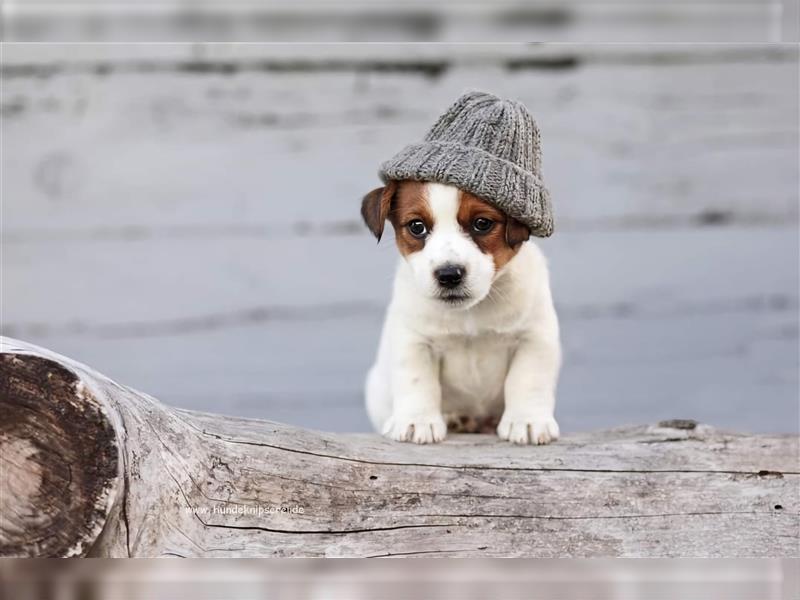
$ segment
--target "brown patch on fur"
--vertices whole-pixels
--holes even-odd
[[[510,247],[518,249],[520,244],[530,238],[531,233],[529,228],[514,218],[508,217],[506,223],[505,239]]]
[[[499,424],[499,417],[490,415],[479,416],[471,415],[446,414],[445,419],[447,424],[448,430],[453,433],[495,433],[496,429]]]
[[[392,208],[390,212],[389,217],[395,231],[396,244],[402,255],[406,256],[414,252],[421,251],[425,244],[425,240],[416,238],[412,235],[406,226],[411,221],[417,219],[422,220],[429,232],[434,228],[433,216],[430,209],[425,192],[425,183],[407,180],[399,183]]]
[[[527,227],[511,217],[507,216],[492,204],[468,192],[461,191],[459,208],[457,218],[462,229],[470,235],[473,240],[483,252],[492,256],[497,272],[510,261],[517,253],[523,241],[529,238],[530,232]],[[478,218],[485,218],[494,221],[495,225],[489,232],[482,234],[475,232],[472,227],[472,222]]]
[[[382,236],[384,225],[390,211],[392,203],[397,187],[397,182],[391,181],[384,186],[372,190],[362,199],[361,213],[366,225],[379,241]]]

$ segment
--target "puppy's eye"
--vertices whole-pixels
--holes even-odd
[[[472,227],[475,232],[480,234],[484,234],[490,231],[494,227],[495,222],[490,219],[482,217],[477,217],[472,223]]]
[[[413,237],[417,238],[421,238],[428,234],[428,230],[424,222],[418,219],[410,221],[406,226]]]

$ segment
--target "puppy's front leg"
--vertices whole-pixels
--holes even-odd
[[[504,391],[505,399],[505,409],[497,429],[498,437],[520,444],[546,444],[558,438],[560,430],[554,417],[555,391],[561,359],[557,320],[552,327],[544,327],[545,331],[532,334],[521,342],[514,355],[506,379]]]
[[[439,362],[429,345],[412,334],[398,334],[393,353],[390,374],[390,382],[393,406],[392,415],[384,427],[384,435],[398,441],[409,441],[417,443],[441,442],[445,437],[447,428],[441,413],[441,385],[439,379]]]

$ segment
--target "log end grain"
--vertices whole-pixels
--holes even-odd
[[[0,356],[0,464],[0,556],[79,556],[87,553],[105,525],[108,514],[120,490],[120,454],[114,427],[101,401],[88,391],[74,372],[47,358],[13,353]]]

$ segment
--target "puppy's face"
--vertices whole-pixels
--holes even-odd
[[[528,228],[478,197],[453,186],[415,181],[392,182],[367,194],[362,203],[362,215],[367,225],[377,238],[381,237],[385,221],[389,220],[394,227],[398,249],[410,265],[417,286],[423,294],[452,307],[468,308],[477,304],[487,296],[498,273],[517,253],[521,245],[530,235]]]

